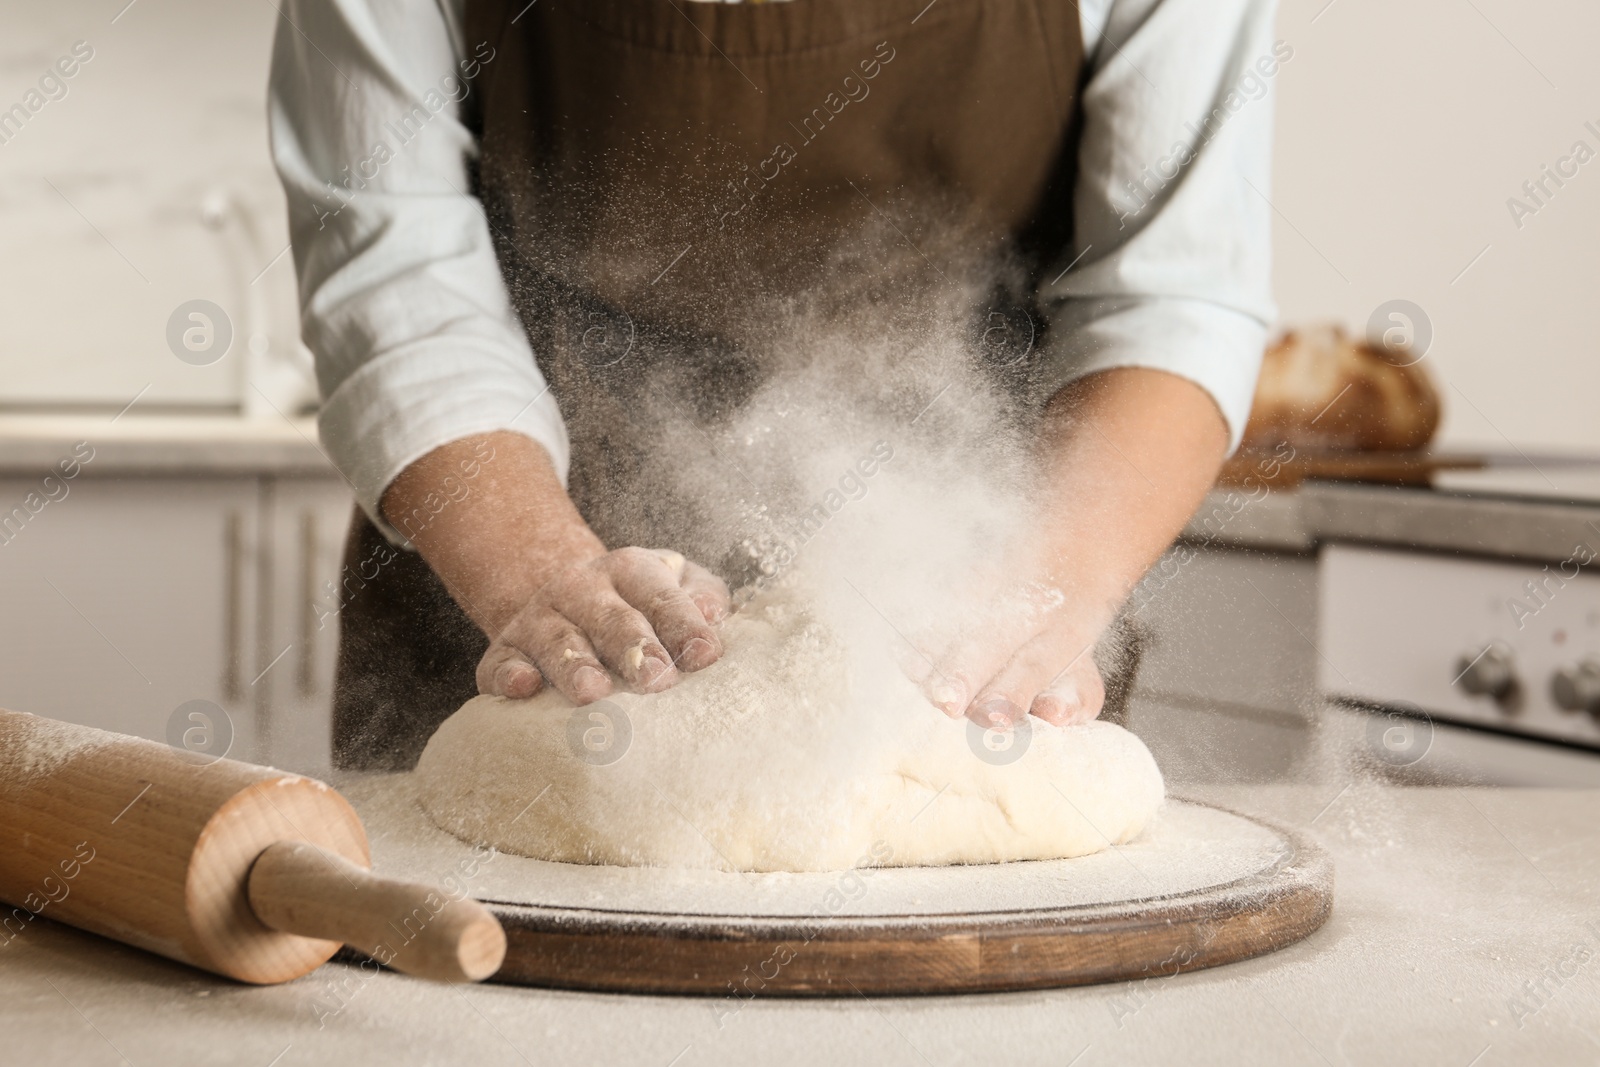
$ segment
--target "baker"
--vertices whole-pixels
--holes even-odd
[[[974,348],[994,329],[1021,337],[992,368],[1035,407],[1042,529],[1021,581],[1064,594],[942,651],[925,684],[932,704],[985,723],[1032,714],[1061,725],[1097,715],[1105,692],[1089,649],[1134,584],[1182,528],[1242,432],[1272,310],[1268,288],[1270,85],[1293,50],[1271,39],[1271,0],[787,0],[768,4],[684,0],[286,0],[275,43],[270,111],[273,153],[287,194],[306,341],[317,358],[321,440],[360,504],[340,585],[342,627],[335,701],[335,759],[348,766],[409,767],[437,724],[477,691],[521,698],[548,684],[584,704],[622,687],[653,692],[714,663],[739,560],[704,557],[694,493],[674,491],[684,467],[716,462],[715,431],[773,371],[775,325],[798,306],[848,322],[856,304],[910,300],[976,261],[1008,264],[994,298],[976,302]]]

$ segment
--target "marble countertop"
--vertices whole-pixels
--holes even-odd
[[[1250,494],[1242,490],[1214,489],[1183,534],[1193,543],[1286,552],[1309,552],[1326,540],[1352,541],[1538,561],[1565,560],[1581,540],[1600,551],[1600,503],[1580,504],[1514,493],[1490,483],[1431,489],[1310,481],[1292,490]],[[94,462],[84,470],[93,476],[286,475],[338,477],[317,439],[316,419],[273,416],[257,419],[212,415],[150,415],[131,411],[115,418],[102,414],[0,414],[0,475],[41,475],[83,441],[95,448]],[[1600,489],[1588,495],[1600,502]]]
[[[131,411],[116,417],[104,414],[0,414],[0,474],[35,475],[44,473],[83,441],[94,449],[94,459],[84,472],[95,477],[133,475],[307,474],[337,475],[318,443],[315,417],[291,418],[276,416],[255,419],[218,415],[149,415]]]
[[[1302,829],[1333,852],[1337,892],[1330,922],[1310,938],[1279,953],[1215,969],[1114,985],[1030,993],[882,999],[754,1000],[730,1015],[721,1001],[700,998],[608,995],[497,986],[449,987],[333,964],[293,983],[263,989],[242,986],[70,929],[39,921],[0,950],[0,1015],[9,1063],[222,1064],[258,1067],[358,1063],[511,1065],[616,1063],[668,1067],[714,1064],[1162,1064],[1418,1064],[1593,1063],[1600,1047],[1600,791],[1404,789],[1357,781],[1324,785],[1232,787],[1204,797]]]

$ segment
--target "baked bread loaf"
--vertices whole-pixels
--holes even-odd
[[[1307,450],[1416,450],[1426,446],[1437,431],[1441,413],[1440,397],[1427,374],[1408,350],[1382,347],[1351,338],[1337,324],[1288,331],[1266,351],[1242,447],[1248,450],[1270,449],[1282,442]]]

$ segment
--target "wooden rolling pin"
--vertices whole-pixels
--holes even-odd
[[[479,981],[495,973],[504,958],[506,943],[499,921],[478,902],[427,886],[372,875],[367,835],[346,799],[325,784],[297,775],[225,759],[210,760],[158,743],[0,709],[0,902],[0,952],[40,914],[244,982],[267,984],[296,979],[327,961],[343,942],[406,974],[448,981]]]

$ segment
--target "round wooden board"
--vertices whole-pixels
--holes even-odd
[[[415,804],[406,776],[374,776],[343,786],[367,824],[377,872],[435,881],[454,872],[504,923],[509,951],[495,981],[582,990],[713,995],[722,997],[922,994],[1032,989],[1128,980],[1210,967],[1271,952],[1306,937],[1324,923],[1332,905],[1332,865],[1327,853],[1294,833],[1220,808],[1174,800],[1140,841],[1080,859],[949,868],[870,868],[855,872],[760,875],[558,864],[478,851],[433,827]]]

